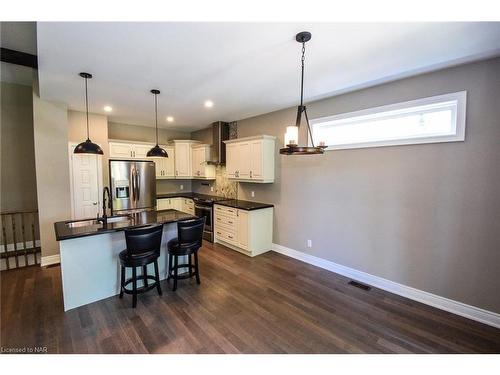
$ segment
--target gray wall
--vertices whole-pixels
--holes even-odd
[[[109,139],[125,140],[147,142],[155,142],[155,127],[140,126],[118,123],[108,122],[108,135]],[[168,141],[175,139],[190,139],[190,132],[181,131],[159,128],[159,143],[164,144]]]
[[[37,209],[37,200],[33,124],[32,86],[26,86],[9,83],[1,82],[1,184],[0,211]]]
[[[192,180],[180,180],[174,179],[176,180],[157,180],[156,183],[157,190],[157,194],[175,193],[184,192],[192,192]],[[183,187],[183,189],[180,188],[181,184]]]
[[[212,145],[213,143],[213,129],[211,125],[210,127],[196,131],[191,133],[191,139],[200,141],[201,143]]]
[[[40,230],[40,234],[42,257],[57,255],[59,251],[59,245],[55,238],[53,223],[71,218],[69,165],[68,146],[68,111],[65,105],[42,100],[34,90],[33,95],[33,111],[36,175]]]
[[[467,89],[466,142],[386,147],[331,151],[321,156],[276,156],[276,182],[272,184],[239,184],[239,199],[250,199],[252,189],[256,194],[254,200],[275,203],[274,238],[275,243],[425,291],[500,313],[500,107],[500,58],[460,66],[349,93],[308,104],[309,116],[313,118]],[[238,137],[260,134],[277,136],[276,153],[282,144],[285,125],[294,123],[295,107],[238,122]],[[312,239],[313,248],[306,248],[306,239]]]

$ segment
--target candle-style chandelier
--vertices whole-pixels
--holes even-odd
[[[293,126],[287,126],[285,136],[285,147],[280,149],[280,154],[287,155],[304,155],[323,154],[326,147],[323,141],[317,146],[314,145],[314,141],[312,135],[306,108],[303,103],[304,66],[305,56],[305,43],[311,39],[311,33],[305,31],[297,34],[296,37],[296,41],[302,44],[301,75],[300,106],[299,104],[297,111],[296,124]],[[307,133],[311,141],[311,146],[298,146],[298,139],[299,129],[301,122],[302,114],[304,114],[307,126]]]

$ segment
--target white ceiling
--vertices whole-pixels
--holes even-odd
[[[305,97],[307,101],[464,62],[500,55],[500,23],[206,23],[37,23],[40,93],[43,98],[67,103],[72,109],[84,110],[83,80],[77,74],[83,70],[95,75],[89,83],[91,112],[103,113],[103,105],[113,106],[110,121],[153,126],[153,99],[150,88],[159,88],[162,92],[159,98],[160,125],[164,127],[191,130],[203,128],[215,120],[233,121],[296,105],[299,97],[300,46],[294,39],[296,33],[305,30],[312,32],[312,39],[306,46],[306,66]],[[216,104],[210,109],[204,108],[203,104],[208,98]],[[173,124],[165,122],[167,114],[176,117]]]

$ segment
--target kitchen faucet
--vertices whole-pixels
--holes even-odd
[[[102,218],[105,223],[107,221],[106,206],[106,196],[107,194],[108,203],[107,208],[111,209],[111,204],[110,191],[108,187],[104,187],[103,192],[102,203],[103,201],[103,213]]]

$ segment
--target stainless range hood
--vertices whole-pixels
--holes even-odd
[[[214,165],[225,165],[226,161],[226,145],[224,142],[225,140],[229,140],[229,124],[225,122],[219,121],[212,124],[213,137],[212,144],[212,160],[208,161],[207,164]]]

